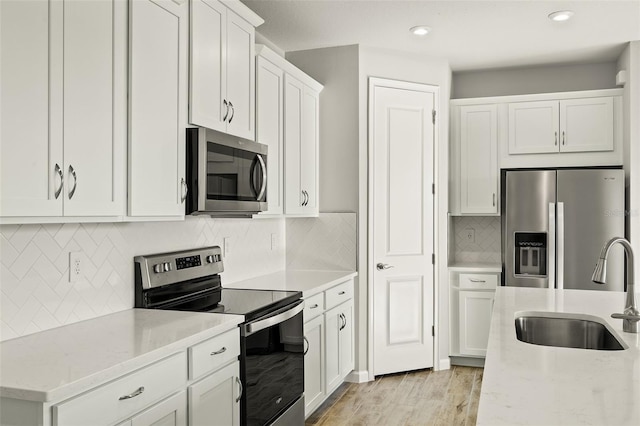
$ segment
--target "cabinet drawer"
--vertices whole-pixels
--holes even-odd
[[[324,310],[324,293],[320,293],[309,298],[305,299],[304,318],[304,323],[312,319],[321,314]]]
[[[497,287],[498,283],[498,274],[459,274],[459,285],[461,289],[480,289],[493,290]]]
[[[189,348],[189,379],[192,380],[197,378],[222,366],[232,360],[236,359],[240,353],[240,341],[239,328],[236,328],[223,334],[210,339]]]
[[[186,385],[187,377],[187,365],[186,354],[182,352],[120,378],[61,404],[53,407],[54,426],[113,424],[118,421],[127,418],[167,396]]]
[[[353,279],[343,283],[329,289],[325,291],[326,297],[325,309],[329,309],[343,302],[353,298]]]

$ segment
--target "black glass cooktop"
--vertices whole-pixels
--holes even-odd
[[[254,290],[246,289],[232,289],[222,288],[221,299],[217,306],[209,311],[218,313],[240,314],[245,316],[245,321],[249,321],[271,312],[294,302],[302,298],[302,293],[293,291]]]

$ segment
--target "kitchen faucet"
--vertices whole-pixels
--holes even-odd
[[[612,318],[623,319],[623,332],[639,333],[640,312],[638,311],[635,299],[634,278],[634,257],[632,247],[628,240],[621,237],[615,237],[610,240],[604,245],[592,276],[592,280],[596,283],[601,284],[605,284],[606,280],[606,266],[608,253],[613,245],[620,243],[624,248],[627,260],[627,288],[625,308],[622,314],[616,313],[611,315]]]

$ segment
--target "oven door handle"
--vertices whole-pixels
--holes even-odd
[[[244,326],[245,336],[248,336],[257,332],[281,323],[295,316],[304,310],[304,301],[300,300],[294,307],[286,307],[277,311],[272,316],[249,323]]]

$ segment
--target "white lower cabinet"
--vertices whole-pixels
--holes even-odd
[[[459,331],[460,353],[467,355],[486,356],[493,304],[495,297],[495,292],[491,291],[467,291],[461,290],[459,293]]]
[[[208,425],[235,426],[240,424],[240,405],[241,387],[239,376],[239,361],[234,362],[188,387],[189,399],[189,426]]]
[[[484,358],[486,354],[496,288],[500,281],[500,274],[496,272],[488,272],[480,270],[461,273],[451,272],[450,276],[451,286],[451,318],[450,355],[456,357]]]
[[[324,292],[306,299],[304,334],[308,346],[305,355],[305,417],[310,416],[344,381],[354,368],[354,337],[353,314],[354,307],[353,300],[353,280],[349,280],[328,289]]]
[[[315,410],[324,400],[325,376],[324,372],[325,332],[325,323],[323,315],[309,321],[304,324],[304,334],[307,344],[307,348],[305,353],[304,376],[305,413],[309,414]]]
[[[124,424],[131,424],[131,426],[182,426],[186,425],[187,411],[187,396],[185,391],[183,391],[157,404],[132,418],[129,423],[125,422]]]

